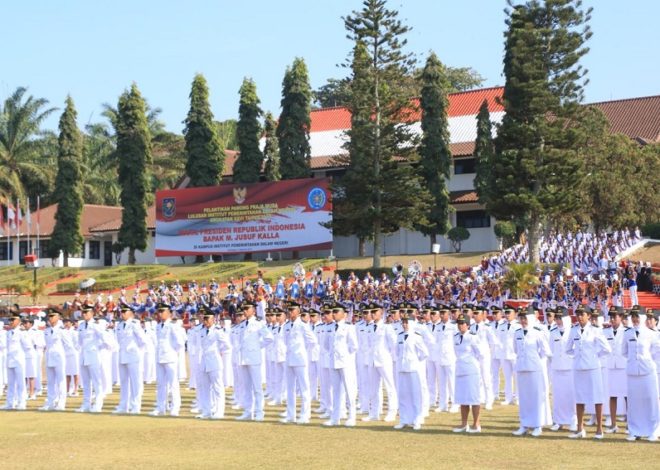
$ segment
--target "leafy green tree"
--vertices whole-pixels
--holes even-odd
[[[83,149],[81,165],[82,172],[85,176],[82,183],[83,202],[91,204],[104,204],[116,206],[120,204],[120,187],[118,179],[114,177],[117,171],[117,162],[115,158],[116,144],[116,139],[105,123],[94,123],[86,125],[83,137]]]
[[[516,224],[526,229],[531,262],[539,263],[539,240],[543,226],[548,220],[576,210],[579,205],[579,186],[583,176],[583,158],[578,151],[587,136],[581,127],[584,78],[586,72],[578,63],[588,50],[584,45],[591,34],[588,24],[591,10],[583,11],[579,0],[547,0],[543,3],[533,0],[515,6],[509,1],[504,63],[505,85],[503,95],[505,115],[495,140],[497,164],[493,167],[495,186],[501,190],[501,195],[486,194],[486,208],[490,214],[501,220],[514,220]]]
[[[201,74],[197,74],[193,81],[190,96],[191,105],[187,117],[184,122],[185,149],[187,157],[186,172],[190,179],[190,187],[212,186],[220,183],[224,166],[225,155],[217,135],[217,130],[209,104],[209,93],[206,80]]]
[[[220,122],[216,122],[217,133],[220,142],[221,148],[225,149],[238,150],[237,129],[237,120],[233,119],[229,119]]]
[[[470,238],[470,233],[467,229],[463,227],[458,226],[450,229],[447,234],[447,238],[451,241],[452,246],[457,254],[461,251],[462,242]]]
[[[121,245],[128,249],[128,264],[135,264],[135,250],[143,251],[147,248],[148,233],[146,220],[147,214],[147,194],[149,190],[149,182],[148,167],[152,160],[151,153],[151,140],[147,123],[145,102],[140,93],[135,83],[130,90],[122,94],[119,99],[118,108],[117,137],[117,154],[120,156],[118,174],[121,187],[122,221],[118,236],[118,240]]]
[[[428,224],[418,226],[421,232],[430,236],[431,245],[436,244],[437,234],[444,235],[449,228],[450,200],[446,182],[450,177],[452,158],[450,147],[450,139],[447,116],[449,103],[447,93],[448,84],[443,65],[433,51],[427,59],[426,64],[420,77],[421,85],[421,95],[420,102],[422,113],[421,121],[422,137],[419,153],[421,158],[419,163],[420,173],[433,198],[433,202],[428,217]]]
[[[371,205],[366,202],[372,199],[373,192],[377,190],[370,175],[371,167],[369,156],[371,147],[371,101],[370,94],[361,92],[370,86],[370,68],[371,60],[364,41],[357,40],[354,47],[351,65],[352,75],[350,81],[350,100],[347,105],[351,111],[351,127],[347,132],[348,140],[346,147],[349,153],[335,157],[334,164],[346,168],[345,175],[334,178],[331,186],[333,207],[333,219],[329,225],[335,236],[346,236],[355,235],[358,239],[358,256],[365,256],[366,241],[373,238],[373,228],[371,218]]]
[[[66,100],[66,106],[59,122],[59,140],[58,170],[55,185],[55,195],[58,206],[55,216],[55,224],[51,238],[49,248],[51,257],[56,258],[61,250],[63,254],[63,266],[68,268],[68,259],[70,254],[74,254],[79,252],[84,242],[80,228],[80,220],[83,208],[82,187],[82,175],[80,163],[82,159],[82,137],[76,123],[77,113],[72,99],[69,95]]]
[[[245,78],[239,92],[240,96],[239,115],[237,130],[238,145],[240,153],[233,166],[233,182],[238,183],[254,183],[259,181],[262,166],[264,157],[259,147],[259,141],[262,131],[259,120],[262,114],[261,108],[259,107],[260,101],[257,95],[256,85],[253,80]]]
[[[497,221],[494,226],[494,231],[495,235],[501,243],[503,249],[509,248],[515,244],[516,236],[516,229],[515,225],[511,222],[507,221]]]
[[[278,123],[276,134],[279,142],[280,168],[282,179],[306,178],[310,176],[311,170],[310,164],[311,152],[309,141],[309,135],[311,124],[310,112],[312,95],[307,67],[302,58],[296,58],[291,66],[286,70],[282,85],[282,95],[281,106],[282,110]]]
[[[479,200],[483,203],[489,199],[490,194],[496,192],[497,188],[495,187],[494,174],[492,170],[496,163],[495,156],[495,151],[492,134],[492,124],[488,107],[488,102],[485,98],[480,108],[477,117],[477,136],[475,142],[474,156],[476,163],[476,174],[474,184]]]
[[[13,201],[40,194],[50,193],[51,185],[54,178],[53,170],[56,166],[53,159],[57,154],[57,148],[54,144],[54,139],[46,139],[47,135],[41,128],[44,122],[56,109],[47,107],[48,103],[47,99],[26,96],[27,88],[19,87],[4,102],[0,107],[0,193]]]
[[[411,29],[400,22],[397,11],[387,9],[384,0],[364,0],[362,11],[355,11],[344,19],[349,38],[357,42],[363,42],[369,58],[369,65],[362,73],[364,77],[363,83],[352,85],[352,96],[363,95],[366,100],[364,114],[369,109],[369,118],[363,123],[354,122],[350,134],[349,150],[364,151],[359,165],[370,170],[368,180],[363,180],[369,191],[368,197],[362,201],[352,200],[353,204],[364,204],[368,210],[364,221],[369,225],[374,248],[373,267],[379,268],[383,234],[396,230],[400,227],[412,227],[414,223],[425,225],[430,201],[430,194],[409,162],[401,163],[400,158],[411,157],[416,140],[410,125],[411,97],[409,88],[402,86],[404,79],[412,70],[414,59],[412,55],[402,51],[407,41],[402,37]]]
[[[274,118],[269,111],[265,116],[264,130],[265,138],[265,143],[263,155],[265,163],[264,168],[265,177],[267,181],[278,181],[281,179],[280,170],[279,145],[276,133],[277,124]]]

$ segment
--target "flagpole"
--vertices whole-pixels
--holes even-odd
[[[29,198],[30,197],[26,198],[27,203],[26,204],[26,211],[27,216],[26,218],[27,236],[27,242],[26,253],[31,253],[30,246],[30,232],[31,226],[29,202]]]
[[[40,197],[38,194],[37,199],[37,212],[36,217],[37,231],[36,252],[37,260],[39,259],[40,255],[40,201]]]
[[[21,265],[20,264],[20,216],[19,218],[20,210],[20,198],[17,198],[17,204],[15,217],[16,233],[16,240],[17,244],[16,248],[17,260],[17,264]]]

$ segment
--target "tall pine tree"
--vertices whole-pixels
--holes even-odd
[[[211,186],[219,184],[221,180],[224,166],[225,156],[224,151],[221,147],[209,102],[209,92],[206,80],[200,73],[194,77],[190,94],[190,109],[184,122],[185,150],[187,157],[186,174],[190,177],[190,187]]]
[[[419,152],[421,157],[419,166],[421,175],[433,198],[433,202],[428,217],[428,224],[418,226],[421,232],[430,236],[431,245],[436,243],[437,234],[444,235],[449,229],[450,200],[446,182],[450,176],[452,157],[450,149],[450,138],[447,113],[449,104],[448,97],[448,91],[449,83],[446,77],[444,66],[433,51],[429,56],[420,77],[421,87],[421,94],[420,103],[422,112],[421,125],[423,134]]]
[[[493,168],[495,184],[503,193],[500,197],[486,197],[486,210],[499,219],[512,220],[520,227],[527,230],[530,260],[539,263],[539,242],[541,231],[548,220],[573,211],[578,207],[583,168],[583,160],[579,150],[587,135],[580,127],[585,70],[578,63],[588,50],[585,45],[591,34],[588,24],[591,10],[584,12],[580,0],[533,0],[514,6],[511,1],[505,36],[505,51],[504,64],[505,84],[503,96],[505,115],[495,140],[497,165]]]
[[[488,201],[489,197],[496,197],[491,195],[497,191],[493,175],[494,175],[493,168],[496,163],[494,151],[495,152],[492,134],[492,123],[489,112],[487,99],[484,99],[477,115],[477,134],[475,144],[474,156],[476,164],[476,174],[474,184],[479,200],[482,204]]]
[[[239,112],[239,118],[237,126],[237,134],[238,146],[240,153],[233,167],[233,182],[238,183],[253,183],[258,182],[264,157],[259,147],[259,140],[262,130],[258,120],[262,114],[262,110],[259,106],[260,102],[257,93],[256,86],[253,80],[245,78],[239,92],[240,97]]]
[[[277,181],[281,180],[280,167],[279,146],[276,134],[277,123],[269,111],[265,116],[264,130],[265,138],[265,144],[263,153],[264,161],[265,161],[264,170],[265,177],[267,181]]]
[[[76,123],[77,113],[72,99],[69,95],[66,100],[66,106],[59,122],[58,155],[58,170],[56,179],[54,197],[59,206],[55,215],[55,226],[51,238],[49,248],[51,257],[57,257],[61,250],[63,254],[63,266],[67,267],[69,255],[78,253],[83,248],[84,241],[80,228],[80,220],[83,207],[81,162],[83,150],[82,137]]]
[[[282,179],[306,178],[310,176],[311,170],[310,162],[311,152],[309,141],[309,135],[311,124],[310,114],[312,94],[307,67],[302,58],[296,58],[291,67],[287,68],[282,85],[281,113],[276,134],[279,141],[280,169]]]
[[[130,91],[124,92],[119,99],[118,106],[117,141],[117,153],[119,157],[118,177],[121,187],[122,221],[118,236],[118,243],[129,250],[128,255],[128,264],[135,264],[135,250],[143,251],[147,248],[148,233],[146,220],[147,216],[147,194],[149,190],[149,181],[148,168],[152,161],[151,152],[151,140],[147,123],[145,102],[140,93],[136,84],[132,84]]]
[[[350,134],[349,153],[352,147],[363,154],[362,164],[369,168],[369,193],[367,199],[350,201],[354,204],[366,205],[367,215],[363,221],[369,225],[374,248],[373,267],[379,268],[383,234],[416,224],[425,225],[431,197],[423,182],[408,161],[400,161],[411,156],[416,140],[409,124],[412,120],[410,88],[404,85],[405,79],[411,72],[414,62],[412,55],[402,51],[407,41],[402,37],[411,29],[397,20],[398,12],[386,9],[385,0],[364,0],[362,9],[343,19],[350,39],[363,42],[369,57],[369,65],[364,72],[365,82],[358,88],[353,86],[352,94],[362,93],[367,101],[365,105],[369,112],[369,118],[353,127]]]

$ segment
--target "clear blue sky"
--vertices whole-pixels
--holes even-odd
[[[187,110],[190,84],[195,73],[203,73],[210,84],[212,110],[218,120],[237,117],[238,90],[245,75],[255,79],[263,108],[278,114],[283,72],[297,55],[306,59],[313,88],[322,85],[327,78],[344,76],[346,71],[336,66],[344,61],[351,48],[340,17],[360,8],[361,0],[278,0],[274,1],[172,0],[124,0],[102,1],[78,0],[22,0],[3,2],[0,40],[4,47],[0,80],[0,98],[4,100],[17,86],[27,86],[31,95],[48,99],[52,105],[62,109],[66,95],[71,94],[78,108],[80,125],[100,120],[101,103],[116,104],[119,94],[134,81],[152,105],[163,108],[162,118],[169,130],[180,133]],[[594,35],[589,44],[591,50],[583,63],[590,71],[586,97],[588,102],[660,94],[660,64],[658,60],[660,0],[584,0],[595,8],[591,25]],[[449,66],[471,66],[486,78],[485,86],[503,85],[502,66],[505,0],[395,0],[388,3],[413,30],[408,36],[408,50],[417,54],[421,62],[431,49]],[[53,115],[46,126],[55,129],[58,117]]]

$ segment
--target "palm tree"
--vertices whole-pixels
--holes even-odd
[[[32,95],[26,97],[27,88],[19,87],[4,103],[0,109],[0,193],[11,200],[22,199],[30,195],[35,195],[47,190],[52,184],[54,176],[53,170],[54,166],[47,164],[54,156],[49,149],[52,145],[52,140],[41,128],[44,121],[57,108],[46,108],[48,101],[42,98],[35,99]]]
[[[83,196],[85,203],[115,205],[119,205],[120,188],[116,176],[115,142],[106,124],[102,123],[87,124],[85,129],[82,171],[84,176],[83,189]]]

